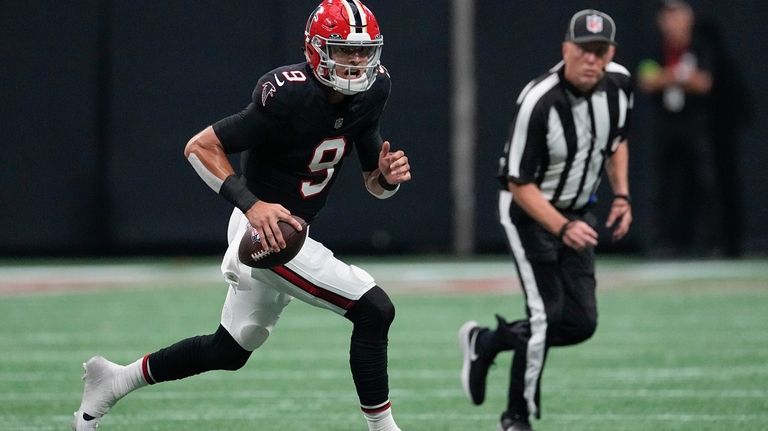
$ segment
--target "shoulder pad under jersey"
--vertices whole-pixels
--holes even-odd
[[[288,113],[292,106],[303,103],[308,97],[313,97],[316,92],[316,85],[308,74],[305,63],[301,63],[280,67],[268,72],[261,77],[252,95],[252,101],[262,109],[279,116]]]

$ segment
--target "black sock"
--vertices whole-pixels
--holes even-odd
[[[504,318],[497,314],[497,328],[494,330],[484,329],[479,333],[476,341],[478,354],[486,357],[493,358],[499,353],[503,351],[514,350],[524,350],[530,337],[530,325],[527,319],[510,322],[506,322]]]

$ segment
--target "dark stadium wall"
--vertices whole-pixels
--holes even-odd
[[[0,19],[0,42],[4,73],[0,81],[3,161],[0,173],[0,254],[4,256],[152,253],[198,254],[223,252],[229,206],[201,182],[181,154],[188,138],[217,119],[238,111],[247,104],[257,77],[275,66],[302,61],[301,44],[305,18],[317,1],[292,1],[168,2],[93,0],[71,4],[34,1],[14,4]],[[327,206],[312,227],[312,235],[340,253],[379,252],[449,252],[452,227],[450,181],[450,2],[367,1],[376,13],[386,38],[383,61],[393,76],[393,91],[383,119],[383,135],[411,157],[414,180],[389,201],[373,200],[364,189],[355,155],[347,161]],[[653,30],[654,2],[609,1],[557,2],[487,0],[476,4],[476,77],[478,92],[476,176],[476,249],[480,252],[504,251],[504,239],[497,224],[495,169],[517,95],[527,81],[558,61],[564,24],[574,11],[593,6],[611,13],[618,23],[620,50],[616,60],[634,69]],[[753,95],[755,119],[767,117],[768,81],[760,72],[768,68],[768,59],[753,52],[766,52],[765,11],[760,1],[744,1],[722,12],[713,1],[691,2],[717,21]],[[741,218],[745,231],[743,246],[751,251],[768,250],[768,183],[762,180],[768,154],[766,122],[754,121],[743,137],[739,153],[741,185],[746,194]],[[637,98],[631,168],[637,225],[625,245],[604,248],[634,252],[648,247],[650,183],[658,179],[649,161],[648,101]]]
[[[168,249],[184,245],[187,250],[226,243],[226,228],[229,206],[200,181],[183,156],[183,149],[188,139],[214,121],[239,111],[250,101],[251,92],[258,77],[269,69],[274,49],[271,32],[279,21],[251,6],[253,2],[243,1],[198,3],[192,8],[181,2],[114,2],[111,45],[113,82],[111,93],[108,179],[113,198],[109,203],[112,237],[119,248],[137,250]]]
[[[0,19],[0,130],[2,154],[0,162],[0,252],[6,254],[41,251],[73,251],[84,252],[98,248],[98,236],[94,228],[100,215],[99,159],[101,155],[97,140],[98,68],[98,9],[95,2],[82,2],[76,8],[57,2],[4,2]]]

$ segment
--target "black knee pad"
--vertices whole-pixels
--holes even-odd
[[[210,336],[205,351],[214,369],[227,370],[233,371],[242,368],[247,361],[251,353],[239,345],[236,341],[223,326],[219,325],[216,332]]]
[[[358,299],[355,304],[344,316],[354,323],[356,331],[362,331],[361,335],[365,335],[378,338],[387,334],[390,326],[394,319],[395,315],[395,308],[388,296],[379,286],[375,286]]]

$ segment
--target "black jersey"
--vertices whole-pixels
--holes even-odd
[[[347,97],[339,104],[330,104],[327,95],[328,88],[319,82],[306,62],[277,68],[261,77],[252,95],[252,102],[241,112],[216,122],[213,127],[227,154],[244,152],[241,162],[242,172],[247,179],[248,188],[261,200],[282,205],[295,214],[310,222],[323,206],[345,158],[356,148],[362,171],[374,171],[378,166],[378,155],[382,142],[379,129],[379,121],[390,92],[390,80],[386,69],[380,67],[375,83],[368,91]]]

